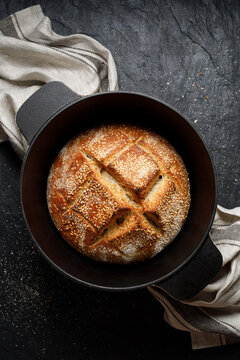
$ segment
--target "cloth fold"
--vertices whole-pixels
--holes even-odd
[[[22,159],[28,145],[16,125],[16,112],[26,99],[46,83],[53,81],[61,81],[81,96],[107,91],[113,91],[118,89],[116,68],[111,52],[95,40],[83,34],[78,34],[66,36],[60,36],[52,30],[50,19],[42,13],[41,5],[35,5],[15,13],[0,21],[0,105],[1,109],[0,116],[0,142],[8,140]]]
[[[240,207],[235,208],[230,210],[218,205],[216,214],[210,234],[211,239],[223,256],[223,266],[213,281],[194,297],[187,301],[179,301],[173,298],[158,286],[149,286],[148,289],[163,306],[165,310],[164,317],[166,321],[173,327],[180,330],[188,331],[191,335],[192,347],[196,349],[240,342],[240,235]]]
[[[16,113],[25,100],[43,85],[51,81],[62,81],[74,91],[82,96],[104,91],[118,90],[116,67],[111,53],[97,41],[85,35],[80,34],[61,36],[55,33],[52,29],[50,19],[43,14],[40,6],[36,5],[15,13],[0,21],[0,142],[9,140],[19,156],[23,157],[28,145],[16,125]],[[188,301],[181,302],[173,298],[157,286],[149,286],[148,290],[161,303],[165,310],[164,318],[172,327],[190,332],[193,349],[229,344],[240,341],[240,229],[240,207],[230,210],[218,206],[216,215],[210,235],[211,239],[223,255],[223,266],[220,272],[209,285],[193,298]]]

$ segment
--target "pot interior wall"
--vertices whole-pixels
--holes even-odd
[[[82,100],[63,111],[47,124],[33,142],[24,164],[22,179],[22,199],[25,217],[31,233],[38,247],[44,256],[60,271],[74,280],[93,286],[112,289],[127,289],[145,286],[165,278],[173,273],[183,265],[196,251],[203,241],[212,221],[215,209],[215,179],[211,161],[204,145],[196,132],[186,120],[172,109],[156,100],[141,95],[124,93],[108,93],[89,97]],[[53,224],[47,209],[46,196],[46,182],[50,167],[58,153],[68,140],[78,133],[99,124],[114,122],[132,123],[141,126],[148,127],[168,139],[182,157],[189,173],[191,192],[191,205],[188,217],[181,232],[167,248],[153,258],[141,263],[121,266],[98,263],[81,255],[71,248],[62,238]]]

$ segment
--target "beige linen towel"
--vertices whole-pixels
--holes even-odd
[[[0,21],[0,137],[0,141],[9,140],[18,154],[22,158],[27,148],[26,142],[16,126],[15,114],[24,101],[44,84],[53,81],[61,81],[77,93],[83,96],[105,91],[112,91],[118,88],[116,67],[111,53],[97,41],[85,35],[79,34],[67,36],[60,36],[52,30],[50,19],[43,14],[40,6],[36,5],[15,13]]]
[[[9,140],[20,157],[22,158],[28,146],[16,125],[15,114],[24,101],[44,84],[55,80],[62,81],[74,91],[82,96],[103,91],[117,90],[117,76],[115,64],[110,52],[95,40],[85,35],[78,34],[67,36],[61,36],[53,32],[49,18],[43,15],[41,7],[37,5],[18,12],[0,21],[0,141]],[[223,255],[223,268],[214,281],[189,301],[182,302],[175,300],[156,286],[148,287],[149,291],[154,295],[165,308],[165,320],[175,328],[188,331],[191,335],[193,349],[232,343],[240,340],[240,207],[228,211],[219,205],[210,236]]]
[[[218,205],[216,214],[210,234],[212,240],[223,256],[223,265],[221,271],[212,282],[193,298],[187,301],[178,301],[174,299],[157,286],[152,286],[148,287],[149,291],[156,297],[163,306],[165,310],[164,318],[172,326],[177,329],[188,331],[191,336],[193,350],[196,349],[240,342],[240,207],[229,210]]]

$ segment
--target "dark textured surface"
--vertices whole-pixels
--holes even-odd
[[[121,90],[138,91],[165,100],[187,116],[200,132],[208,145],[216,166],[219,190],[218,203],[229,208],[239,205],[240,187],[239,183],[240,165],[239,154],[240,140],[239,104],[240,92],[240,30],[239,26],[240,8],[238,1],[104,1],[33,1],[0,1],[0,14],[1,18],[30,5],[40,3],[45,14],[51,18],[54,31],[60,34],[85,33],[99,41],[111,51],[116,62]],[[64,360],[83,359],[171,359],[239,359],[240,344],[192,352],[188,334],[171,328],[163,321],[163,310],[156,300],[145,290],[126,293],[110,293],[93,290],[75,284],[55,272],[39,254],[33,245],[23,220],[20,207],[18,182],[21,163],[8,144],[0,144],[0,191],[1,197],[0,220],[1,249],[0,262],[1,283],[0,298],[0,359],[60,359]]]

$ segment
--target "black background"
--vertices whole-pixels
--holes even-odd
[[[230,208],[240,205],[240,185],[239,181],[240,167],[239,147],[240,125],[239,117],[240,81],[240,2],[236,1],[108,1],[104,0],[38,1],[11,0],[0,2],[0,18],[31,5],[40,4],[44,12],[51,20],[54,31],[62,35],[84,33],[96,39],[111,51],[117,66],[120,90],[138,91],[168,102],[188,117],[206,141],[213,157],[218,178],[218,204]],[[189,334],[172,328],[163,320],[163,308],[146,290],[118,293],[103,292],[87,288],[76,284],[58,274],[38,253],[28,233],[22,216],[19,198],[19,175],[21,163],[8,143],[2,143],[0,147],[0,191],[1,197],[0,222],[0,359],[56,359],[60,360],[91,359],[227,359],[239,359],[240,348],[238,344],[203,350],[192,351]]]

